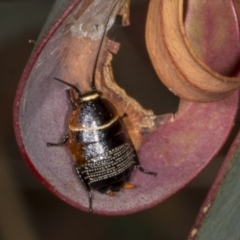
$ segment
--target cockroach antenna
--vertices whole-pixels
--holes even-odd
[[[54,80],[56,80],[74,89],[76,92],[79,98],[80,96],[81,98],[81,93],[79,89],[74,85],[67,82],[58,78],[54,77]]]
[[[92,79],[91,86],[92,90],[96,90],[95,81],[95,75],[98,61],[101,49],[103,44],[104,38],[106,34],[107,28],[111,15],[115,8],[118,3],[117,1],[110,11],[107,17],[103,34],[99,45],[95,61],[92,75]],[[74,85],[67,82],[58,78],[53,78],[56,80],[62,83],[67,85],[75,90],[78,95],[79,99],[82,95],[79,89]]]
[[[104,29],[103,33],[98,49],[94,65],[93,69],[92,78],[91,86],[92,90],[96,90],[95,81],[95,77],[97,66],[97,65],[99,58],[100,52],[103,44],[104,38],[106,34],[107,30],[107,27],[109,23],[110,18],[114,10],[118,3],[118,0],[110,11],[108,15],[106,20]]]

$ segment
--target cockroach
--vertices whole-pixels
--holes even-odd
[[[47,147],[67,145],[71,153],[75,163],[75,167],[77,175],[88,192],[89,204],[89,211],[93,212],[92,203],[92,189],[104,194],[114,196],[114,192],[118,192],[122,188],[133,188],[134,184],[129,183],[133,171],[135,167],[144,173],[156,176],[157,173],[149,171],[143,168],[139,161],[137,154],[123,121],[125,115],[120,116],[112,103],[102,96],[102,92],[95,87],[95,75],[99,56],[103,43],[110,17],[116,5],[115,5],[108,14],[103,34],[97,52],[92,75],[91,87],[91,91],[82,94],[79,88],[74,85],[57,78],[54,79],[70,87],[67,91],[69,100],[72,106],[73,111],[69,121],[69,132],[60,143],[47,143]],[[75,98],[72,97],[71,91],[74,91]]]

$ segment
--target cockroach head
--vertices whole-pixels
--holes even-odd
[[[70,100],[72,98],[75,103],[79,105],[80,104],[83,102],[85,102],[96,99],[97,98],[102,96],[102,92],[96,89],[95,87],[90,91],[86,93],[82,94],[79,89],[79,88],[74,85],[67,82],[63,80],[57,78],[53,78],[56,80],[70,87],[72,89],[67,90],[67,91],[70,96],[69,95]],[[71,96],[73,92],[75,96]]]

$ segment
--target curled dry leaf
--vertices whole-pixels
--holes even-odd
[[[173,92],[185,100],[200,102],[210,102],[225,98],[231,94],[240,86],[240,78],[236,77],[228,77],[220,74],[229,74],[230,68],[226,69],[222,68],[219,59],[222,59],[222,65],[227,58],[233,69],[239,57],[239,32],[238,23],[234,6],[232,1],[188,1],[180,0],[176,1],[160,0],[151,0],[149,6],[146,30],[147,47],[154,67],[162,82]],[[190,22],[192,18],[196,19],[188,27],[185,33],[184,22],[184,6],[187,8],[186,21]],[[215,56],[214,60],[211,56]]]
[[[107,14],[117,1],[113,0],[85,0],[80,1],[74,0],[49,31],[36,50],[29,62],[20,81],[14,104],[14,121],[16,136],[20,149],[28,165],[44,185],[61,199],[82,210],[88,211],[88,197],[85,189],[74,172],[73,162],[66,147],[52,148],[47,148],[46,143],[59,141],[68,131],[68,121],[71,111],[65,92],[66,87],[52,79],[58,77],[77,85],[83,93],[89,89],[96,53],[103,31],[103,27]],[[96,82],[97,86],[103,93],[105,98],[109,99],[116,107],[120,115],[127,113],[128,117],[123,119],[138,152],[140,160],[144,167],[157,172],[157,177],[147,175],[135,170],[130,181],[136,185],[136,189],[128,190],[122,190],[113,197],[108,196],[94,191],[93,208],[95,213],[110,215],[121,215],[136,212],[154,206],[173,194],[185,185],[199,173],[216,154],[224,142],[232,127],[238,104],[238,92],[221,101],[207,104],[200,104],[181,101],[180,107],[176,115],[170,114],[159,116],[155,116],[152,111],[143,109],[139,103],[127,95],[124,90],[117,86],[114,80],[111,64],[112,54],[117,52],[119,44],[105,38],[98,64]],[[109,27],[113,24],[116,14],[126,12],[122,10],[129,1],[121,0],[111,18]],[[128,22],[126,13],[123,21]]]

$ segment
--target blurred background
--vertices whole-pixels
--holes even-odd
[[[57,198],[45,189],[30,171],[20,155],[15,139],[12,120],[12,109],[15,92],[22,73],[34,47],[34,43],[29,42],[29,40],[36,40],[45,22],[53,4],[54,0],[0,0],[0,79],[1,83],[0,106],[1,115],[0,124],[0,239],[7,240],[62,240],[66,239],[107,240],[123,240],[127,239],[134,240],[153,240],[157,239],[166,240],[185,240],[193,224],[200,207],[228,149],[236,131],[234,131],[230,141],[217,158],[193,181],[181,191],[163,203],[151,209],[127,216],[115,217],[110,217],[88,214],[72,207]],[[153,109],[156,114],[164,114],[170,112],[176,112],[179,103],[179,99],[171,94],[159,81],[150,63],[144,43],[144,27],[148,2],[147,0],[132,0],[131,9],[131,27],[123,28],[118,23],[111,34],[113,39],[122,43],[120,52],[114,59],[114,71],[117,82],[133,97],[137,99],[144,107]],[[123,57],[130,51],[127,62]],[[134,79],[138,80],[137,89]]]

